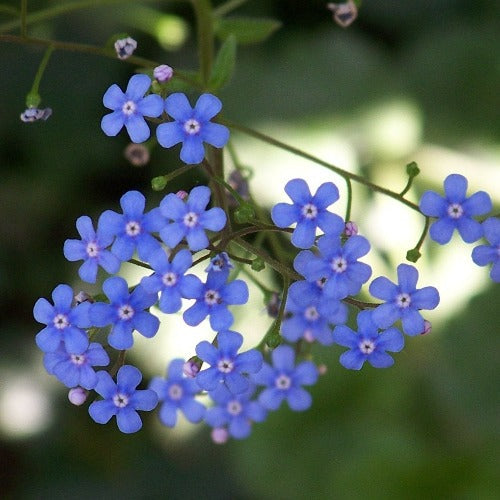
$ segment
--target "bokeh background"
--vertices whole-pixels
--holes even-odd
[[[65,262],[61,251],[65,239],[78,236],[73,222],[84,213],[96,218],[105,208],[118,209],[118,198],[129,188],[145,191],[152,208],[165,195],[150,191],[150,179],[179,167],[178,151],[155,150],[147,167],[132,167],[123,156],[127,135],[109,138],[100,131],[103,92],[114,82],[124,88],[135,67],[102,57],[59,51],[54,52],[41,85],[42,105],[53,108],[53,116],[45,123],[24,124],[18,119],[43,52],[39,47],[0,42],[0,204],[2,211],[0,234],[0,498],[121,498],[294,499],[421,498],[494,499],[500,497],[499,455],[500,379],[500,291],[470,259],[471,247],[456,239],[448,247],[425,246],[426,255],[419,263],[422,285],[434,284],[441,290],[442,306],[428,315],[434,326],[431,335],[409,339],[390,370],[376,370],[366,365],[360,373],[345,370],[338,364],[339,347],[315,349],[316,359],[329,369],[312,390],[313,408],[299,415],[284,407],[255,428],[249,439],[220,446],[211,443],[208,427],[183,425],[176,432],[159,426],[155,415],[143,414],[144,429],[131,436],[121,434],[113,421],[105,427],[93,423],[85,409],[72,406],[63,387],[45,373],[33,339],[40,327],[32,318],[33,303],[60,283],[74,283],[78,264]],[[262,45],[239,46],[235,77],[221,93],[226,117],[257,129],[398,191],[405,185],[404,165],[416,160],[423,172],[409,195],[415,202],[425,188],[439,189],[445,176],[456,171],[467,176],[472,190],[485,189],[500,201],[500,6],[488,0],[364,1],[357,21],[346,30],[334,24],[324,1],[250,0],[234,14],[275,17],[283,27]],[[127,32],[139,42],[139,55],[180,69],[197,67],[192,12],[184,1],[126,1],[84,10],[28,26],[30,35],[102,46],[115,33]],[[395,267],[418,240],[422,221],[405,208],[356,188],[353,217],[377,248],[367,260],[378,273],[394,278]],[[301,175],[315,187],[328,178],[344,189],[341,179],[307,162],[235,132],[233,141],[241,161],[254,171],[252,191],[265,207],[285,199],[282,187],[288,179]],[[135,361],[147,375],[161,375],[167,360],[190,353],[199,333],[174,321],[151,348],[139,341]],[[268,323],[258,292],[252,288],[252,306],[237,313],[237,327],[253,345]],[[191,174],[177,179],[171,189],[189,188],[201,179]],[[6,25],[12,18],[0,11],[0,33],[18,33]],[[30,0],[30,12],[61,3]]]

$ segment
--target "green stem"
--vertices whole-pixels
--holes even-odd
[[[341,176],[342,178],[354,181],[366,186],[372,190],[386,195],[397,200],[418,212],[421,213],[418,205],[404,198],[398,193],[392,191],[372,183],[361,176],[354,174],[329,163],[306,152],[275,139],[269,136],[239,124],[220,118],[219,122],[233,129],[251,136],[257,139],[277,147],[308,160],[325,167]]]
[[[20,25],[20,33],[22,37],[26,37],[27,35],[27,0],[21,0],[21,4]]]
[[[201,79],[204,85],[207,86],[210,78],[214,55],[214,38],[213,25],[212,8],[210,0],[191,0],[194,10],[197,22],[197,29],[198,49]]]
[[[26,103],[27,107],[37,107],[41,100],[39,93],[39,89],[40,83],[49,60],[54,48],[53,46],[48,46],[38,68],[37,72],[34,79],[32,87],[26,98]]]
[[[423,231],[420,238],[415,247],[416,250],[420,250],[421,247],[426,238],[427,234],[430,224],[430,217],[426,216],[425,218],[425,222]]]
[[[236,9],[248,1],[249,0],[230,0],[225,3],[217,7],[213,11],[213,16],[216,18],[220,18],[224,16],[232,11]]]
[[[352,198],[353,194],[352,193],[352,185],[351,180],[347,178],[346,180],[345,178],[347,190],[347,204],[346,209],[345,222],[347,222],[350,220],[352,204]]]

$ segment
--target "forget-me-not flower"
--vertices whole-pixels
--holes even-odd
[[[115,83],[109,87],[103,97],[103,103],[106,108],[113,110],[113,112],[106,115],[102,118],[101,127],[105,134],[109,136],[115,136],[119,133],[124,125],[133,143],[142,143],[150,137],[150,130],[143,116],[152,117],[159,117],[163,111],[163,100],[159,95],[153,94],[144,97],[151,84],[151,79],[146,74],[136,74],[130,78],[125,94]]]
[[[193,109],[184,93],[172,93],[165,101],[165,110],[175,121],[160,124],[156,131],[158,141],[161,146],[168,148],[182,142],[182,146],[180,156],[181,160],[187,164],[194,164],[201,163],[205,155],[203,143],[207,143],[221,149],[227,142],[229,138],[229,131],[226,126],[209,121],[222,110],[222,103],[217,97],[211,94],[202,94],[198,99]]]
[[[484,236],[489,243],[489,245],[480,245],[474,248],[472,254],[472,259],[478,266],[484,266],[492,263],[490,274],[491,279],[495,282],[500,282],[500,219],[492,217],[490,217],[482,223],[484,231]]]

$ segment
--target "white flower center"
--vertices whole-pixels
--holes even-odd
[[[360,351],[364,354],[371,354],[375,349],[375,345],[373,341],[367,339],[363,339],[359,344],[359,347]]]
[[[133,317],[135,312],[133,308],[129,305],[125,304],[118,309],[118,315],[121,320],[125,320],[125,321],[129,320]]]
[[[187,134],[192,135],[198,134],[201,128],[201,127],[200,123],[196,120],[194,119],[190,119],[184,122],[184,130]]]
[[[196,226],[198,221],[198,215],[193,212],[189,212],[183,216],[183,222],[188,228],[192,228]]]
[[[286,390],[290,388],[291,384],[291,378],[284,374],[280,374],[275,380],[275,385],[278,389],[282,390]]]
[[[84,364],[86,360],[86,358],[84,354],[78,354],[80,355],[72,354],[71,353],[70,358],[72,363],[79,366]]]
[[[411,298],[409,294],[405,293],[400,293],[396,298],[396,303],[398,307],[403,309],[409,307],[411,303]]]
[[[122,107],[122,111],[125,115],[129,116],[133,114],[134,113],[136,109],[136,105],[133,101],[129,100],[124,103]]]
[[[232,360],[226,359],[222,359],[218,361],[217,366],[218,370],[223,373],[229,373],[233,370],[234,366],[234,364]]]
[[[453,203],[448,206],[447,212],[450,217],[454,219],[456,219],[460,218],[463,214],[463,208],[460,204],[456,203]]]
[[[127,406],[129,402],[129,400],[128,396],[122,393],[118,393],[114,395],[112,399],[114,404],[119,408],[123,408]]]
[[[340,274],[346,271],[347,267],[347,261],[342,257],[337,257],[331,260],[331,267],[334,272]]]
[[[99,252],[99,248],[96,242],[94,241],[92,241],[88,243],[86,247],[86,252],[90,258],[94,258],[98,256]]]
[[[230,401],[227,405],[227,410],[230,415],[235,416],[239,415],[240,414],[242,410],[242,405],[236,400],[232,400],[234,401]]]
[[[205,292],[204,299],[206,304],[211,306],[212,305],[218,304],[222,302],[220,296],[220,295],[217,291],[213,290],[209,290]]]
[[[128,236],[133,237],[138,236],[141,232],[141,226],[139,222],[135,221],[132,220],[127,223],[125,227],[125,231]]]
[[[319,317],[320,316],[317,310],[314,306],[309,306],[304,312],[304,316],[307,320],[312,321],[316,321]]]
[[[301,214],[307,219],[315,219],[318,213],[318,210],[316,206],[310,203],[306,203],[302,208]]]
[[[177,282],[177,274],[173,272],[167,272],[163,275],[162,279],[162,283],[163,282],[165,286],[170,287],[174,286]]]
[[[57,314],[54,318],[53,323],[56,329],[62,330],[69,326],[69,321],[66,315],[62,314]]]
[[[169,387],[168,392],[169,398],[175,401],[177,401],[181,399],[183,395],[183,392],[182,387],[177,384],[173,384]]]

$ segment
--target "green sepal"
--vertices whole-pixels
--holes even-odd
[[[265,270],[265,263],[263,259],[259,257],[258,257],[252,261],[251,265],[251,269],[258,272],[263,270],[264,268]]]
[[[274,349],[280,345],[282,341],[282,339],[279,333],[273,331],[271,334],[267,336],[266,340],[266,344],[269,348]]]
[[[39,105],[41,101],[41,99],[40,95],[36,92],[29,92],[26,97],[26,104],[27,108],[38,108]]]
[[[242,44],[249,44],[262,42],[272,35],[275,31],[281,27],[281,22],[277,20],[269,18],[259,18],[239,17],[235,16],[233,17],[228,17],[216,20],[214,29],[217,37],[222,40],[226,40],[230,35],[234,35],[237,43]]]
[[[213,66],[208,84],[209,89],[212,91],[216,91],[226,85],[230,80],[234,72],[236,57],[237,42],[234,34],[230,34],[225,40],[221,46],[218,52]]]
[[[167,183],[165,176],[160,176],[153,178],[151,181],[151,186],[154,191],[161,191],[166,187]]]
[[[420,172],[420,170],[416,162],[414,161],[412,161],[412,162],[406,165],[406,172],[409,177],[412,178],[416,177]]]
[[[419,250],[415,248],[407,251],[406,258],[407,260],[414,263],[418,261],[421,256],[421,254]]]
[[[237,223],[247,223],[251,221],[255,216],[255,211],[252,205],[247,203],[243,203],[235,210],[234,214],[234,218]]]

